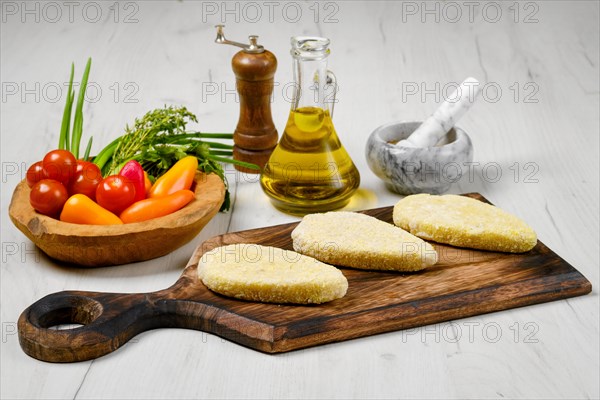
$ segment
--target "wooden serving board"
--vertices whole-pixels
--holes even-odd
[[[591,291],[591,284],[582,274],[540,242],[529,253],[509,254],[458,248],[433,243],[441,258],[438,264],[419,273],[376,272],[348,269],[342,269],[350,284],[346,297],[321,305],[303,306],[254,303],[223,297],[208,290],[197,278],[197,263],[203,253],[217,246],[238,243],[253,243],[292,249],[291,232],[298,224],[294,223],[226,234],[212,238],[199,246],[179,280],[171,288],[151,293],[127,294],[72,291],[51,294],[34,303],[21,314],[18,324],[20,344],[28,355],[48,362],[72,362],[96,358],[113,351],[141,332],[152,329],[174,327],[206,331],[251,348],[269,353],[276,353],[467,317],[480,314],[587,294]],[[363,212],[387,222],[392,222],[392,206]],[[69,330],[48,329],[54,325],[76,323],[84,326]],[[485,201],[478,193],[467,195]]]

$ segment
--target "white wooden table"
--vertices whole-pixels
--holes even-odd
[[[326,398],[599,398],[599,351],[599,3],[594,1],[480,2],[258,2],[249,4],[240,2],[23,2],[2,1],[1,44],[2,265],[1,270],[1,398]],[[297,220],[273,209],[254,178],[228,171],[233,201],[232,212],[218,215],[193,242],[167,256],[147,262],[101,269],[77,269],[60,265],[45,257],[10,222],[6,214],[12,191],[30,165],[56,146],[70,62],[75,61],[79,80],[87,56],[93,56],[91,101],[85,108],[84,136],[94,135],[95,150],[123,132],[125,124],[162,104],[182,104],[198,115],[202,131],[233,132],[238,113],[230,61],[235,49],[214,44],[214,24],[224,22],[228,39],[243,41],[248,34],[259,34],[259,41],[279,57],[273,105],[274,121],[281,132],[289,113],[289,101],[282,90],[291,80],[290,35],[317,34],[331,38],[330,66],[341,85],[333,122],[362,175],[361,190],[349,207],[354,210],[392,205],[401,197],[387,191],[366,165],[363,149],[369,132],[385,122],[425,118],[464,77],[472,75],[485,82],[484,95],[460,124],[473,136],[476,166],[453,187],[452,192],[480,192],[499,206],[525,219],[538,233],[540,239],[590,279],[594,292],[586,296],[278,355],[266,355],[198,331],[166,329],[143,333],[119,350],[94,361],[62,365],[39,362],[20,351],[15,324],[22,310],[45,294],[70,289],[121,292],[155,291],[174,283],[196,245],[215,235]]]

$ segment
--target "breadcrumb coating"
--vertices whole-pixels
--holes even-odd
[[[198,265],[198,276],[209,289],[223,295],[245,300],[272,303],[318,304],[331,301],[343,297],[348,290],[348,283],[341,271],[336,268],[309,257],[287,250],[254,244],[233,244],[213,249],[203,255]]]
[[[421,270],[436,263],[438,259],[435,249],[428,243],[393,225],[361,213],[339,211],[306,215],[292,233],[293,247],[297,252],[310,256],[327,263],[360,269],[379,270],[412,271]]]
[[[393,213],[394,224],[424,239],[456,246],[495,251],[518,253],[531,250],[537,244],[537,236],[534,230],[519,218],[499,208],[469,197],[454,195],[444,195],[440,196],[425,194],[418,194],[405,197],[395,205]]]

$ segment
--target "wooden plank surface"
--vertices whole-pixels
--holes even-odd
[[[277,353],[391,331],[410,328],[492,312],[586,294],[591,291],[591,284],[581,273],[540,242],[529,252],[517,254],[484,251],[434,244],[440,262],[426,270],[415,273],[377,272],[344,268],[343,272],[350,284],[346,296],[325,304],[309,306],[271,304],[243,301],[219,295],[206,288],[197,277],[197,263],[205,252],[219,246],[237,244],[272,246],[292,250],[291,232],[298,224],[292,223],[217,236],[200,245],[192,257],[191,263],[174,286],[158,292],[146,294],[118,294],[79,292],[65,292],[49,295],[25,310],[19,319],[19,335],[23,350],[30,355],[45,361],[58,362],[82,361],[98,357],[115,350],[135,335],[146,330],[167,327],[191,328],[209,332],[263,352]],[[392,224],[393,206],[364,211],[370,215]],[[76,323],[85,325],[76,329],[57,331],[48,329],[54,325]],[[485,201],[478,193],[467,195]]]

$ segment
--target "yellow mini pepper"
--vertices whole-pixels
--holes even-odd
[[[174,193],[181,190],[188,190],[191,188],[196,172],[198,165],[198,161],[196,157],[192,156],[186,156],[173,165],[165,174],[158,178],[150,190],[148,197],[152,198],[159,197],[163,197]]]

